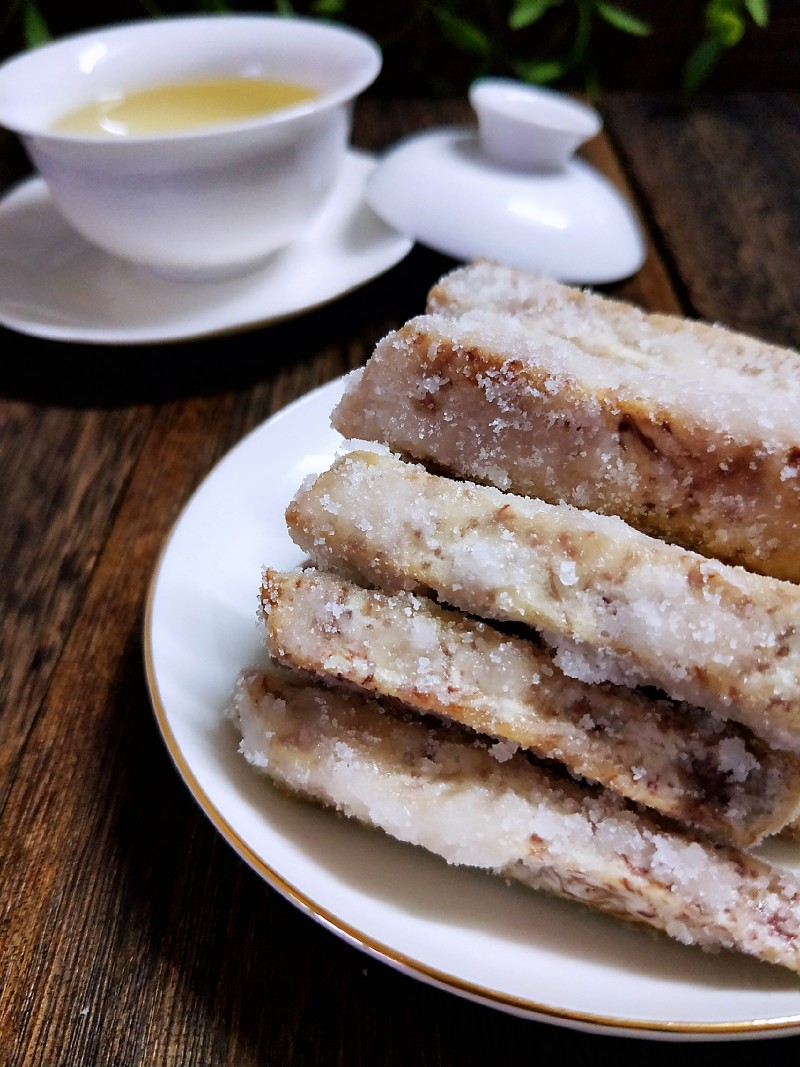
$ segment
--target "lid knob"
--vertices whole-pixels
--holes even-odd
[[[483,78],[472,83],[469,92],[470,103],[476,112],[483,152],[492,162],[518,170],[537,172],[561,171],[580,145],[598,133],[602,127],[602,120],[594,109],[558,91],[528,85],[511,79]]]

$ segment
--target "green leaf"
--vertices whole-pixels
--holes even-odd
[[[577,23],[566,61],[569,65],[569,69],[582,65],[590,48],[592,29],[593,7],[595,0],[578,0],[577,9]]]
[[[709,37],[700,42],[687,58],[682,70],[682,88],[684,92],[689,94],[694,93],[707,78],[718,61],[722,51],[722,46],[716,38]]]
[[[710,34],[725,48],[734,47],[741,39],[745,30],[745,24],[744,19],[738,9],[735,9],[730,0],[713,0],[707,5],[705,17],[706,26]]]
[[[733,14],[729,14],[720,18],[717,24],[715,34],[722,45],[727,48],[732,47],[739,43],[745,31],[745,24],[743,18],[739,15]]]
[[[741,11],[743,0],[707,0],[705,7],[705,15],[707,24],[709,18],[714,18],[716,14],[725,13],[731,13],[736,14]]]
[[[585,92],[590,100],[598,100],[600,93],[600,81],[595,67],[591,64],[587,64],[583,74]]]
[[[325,16],[334,16],[342,13],[345,7],[346,0],[316,0],[312,5],[311,9],[314,14]]]
[[[291,0],[275,0],[275,9],[277,14],[285,16],[289,16],[294,14],[294,6],[291,2]]]
[[[536,23],[551,7],[559,5],[562,0],[516,0],[508,19],[508,26],[512,29],[521,29]]]
[[[765,28],[769,20],[769,5],[768,0],[744,0],[745,7],[750,15],[754,23],[761,28]]]
[[[486,33],[476,24],[452,13],[443,8],[437,8],[434,13],[443,34],[448,41],[461,51],[472,55],[485,56],[491,53],[493,47],[490,39]]]
[[[23,36],[27,47],[34,47],[49,42],[52,38],[46,22],[34,0],[26,0],[22,13]]]
[[[605,0],[596,0],[595,6],[598,13],[605,21],[620,31],[636,36],[643,37],[648,36],[653,32],[650,24],[613,4],[605,2]]]
[[[570,65],[565,59],[555,59],[551,60],[523,61],[515,63],[515,71],[525,81],[536,84],[546,84],[554,81],[563,76],[570,69]]]

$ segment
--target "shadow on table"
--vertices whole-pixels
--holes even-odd
[[[368,352],[382,333],[423,311],[428,288],[456,262],[417,245],[399,265],[360,289],[309,313],[271,325],[236,333],[178,343],[142,346],[105,346],[49,341],[0,329],[7,355],[0,363],[0,396],[42,404],[70,406],[110,407],[135,403],[157,403],[179,398],[246,389],[280,369],[315,356],[321,349],[360,341]]]

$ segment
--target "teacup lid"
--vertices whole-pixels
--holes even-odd
[[[446,127],[411,136],[389,150],[372,175],[366,190],[367,203],[391,226],[423,244],[458,259],[491,258],[511,266],[541,271],[567,283],[588,284],[614,281],[632,275],[644,262],[644,243],[634,214],[617,189],[587,163],[573,156],[577,148],[603,127],[596,110],[562,93],[506,79],[486,78],[473,83],[468,97],[478,117],[478,127]]]

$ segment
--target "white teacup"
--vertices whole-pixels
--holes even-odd
[[[63,215],[88,241],[115,255],[161,271],[190,277],[215,276],[247,270],[299,236],[326,200],[343,164],[349,139],[352,100],[377,78],[382,58],[376,42],[356,31],[308,19],[254,15],[212,15],[136,22],[82,33],[19,55],[0,66],[0,124],[17,133]],[[231,78],[253,78],[298,83],[314,91],[314,98],[248,119],[171,132],[114,137],[58,132],[51,127],[65,115],[93,101],[125,95],[166,84]]]

